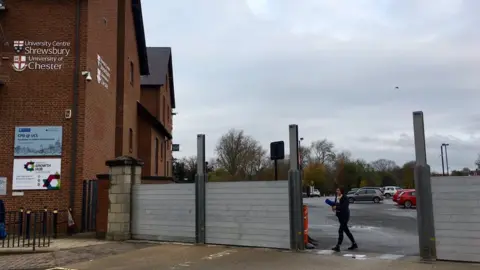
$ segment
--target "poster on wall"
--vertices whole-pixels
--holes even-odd
[[[14,159],[13,173],[12,186],[12,190],[56,190],[60,189],[61,177],[61,159]]]
[[[61,156],[62,152],[62,126],[32,126],[30,127],[16,127],[15,132],[14,155],[17,156]]]
[[[0,177],[0,196],[8,195],[7,194],[7,178],[5,177]]]

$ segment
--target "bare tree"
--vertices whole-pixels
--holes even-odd
[[[242,173],[250,179],[258,173],[265,165],[265,158],[267,153],[257,141],[253,140],[246,142],[246,149],[242,166]]]
[[[231,129],[218,140],[215,151],[217,155],[217,162],[218,166],[225,169],[231,176],[251,176],[260,170],[263,163],[263,159],[267,152],[261,147],[260,143],[250,136],[244,134],[242,130]]]
[[[197,165],[197,157],[195,156],[191,156],[189,157],[185,157],[180,160],[180,162],[184,164],[186,170],[189,171],[193,172],[196,171]]]
[[[322,139],[324,140],[320,140],[312,142],[311,147],[311,151],[312,157],[314,161],[319,163],[322,164],[333,162],[335,159],[335,154],[333,148],[334,148],[334,144],[326,139]]]
[[[302,146],[300,146],[299,149],[299,155],[300,163],[302,167],[303,168],[307,167],[310,162],[311,162],[312,158],[312,152],[310,147]]]
[[[396,163],[394,161],[386,159],[378,159],[378,160],[371,162],[371,166],[373,167],[375,171],[382,172],[391,171],[397,168],[398,167]]]
[[[342,151],[334,155],[333,158],[337,160],[342,160],[344,162],[350,162],[352,158],[352,155],[350,151]]]
[[[477,167],[477,169],[480,169],[480,153],[479,153],[475,162],[475,164]]]
[[[218,167],[217,160],[214,158],[210,158],[207,162],[209,167],[213,169],[214,170],[216,170]]]

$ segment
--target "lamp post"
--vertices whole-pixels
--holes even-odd
[[[444,159],[443,152],[443,148],[444,144],[442,144],[441,147],[441,155],[442,171],[442,176],[445,176]]]
[[[448,156],[447,147],[450,145],[446,143],[443,143],[442,146],[443,147],[445,148],[445,164],[447,173],[447,177],[449,174],[449,169]],[[442,166],[443,164],[443,150],[442,152]]]
[[[447,148],[449,145],[450,144],[445,144],[445,162],[446,166],[447,176],[449,175],[449,168],[448,155]]]

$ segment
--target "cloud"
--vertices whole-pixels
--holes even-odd
[[[480,32],[476,30],[480,20],[474,11],[480,9],[480,0],[403,0],[354,0],[348,1],[320,0],[261,0],[256,1],[224,0],[185,1],[143,0],[143,6],[148,46],[172,46],[173,54],[178,114],[174,120],[174,141],[181,144],[182,151],[177,155],[195,155],[196,133],[207,133],[207,155],[212,156],[215,143],[222,134],[231,128],[243,129],[267,147],[270,141],[281,140],[288,142],[288,125],[294,123],[299,125],[300,132],[306,143],[325,137],[334,142],[339,149],[349,149],[354,156],[372,160],[379,158],[389,158],[401,163],[413,159],[412,136],[412,111],[424,110],[430,161],[435,169],[439,168],[439,143],[450,142],[449,159],[451,168],[472,167],[477,154],[480,122],[480,113],[475,112],[480,95],[480,52]]]

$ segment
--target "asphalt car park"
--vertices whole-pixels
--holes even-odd
[[[358,252],[382,254],[393,254],[407,256],[418,256],[417,214],[415,209],[405,208],[397,206],[391,199],[386,199],[379,203],[367,202],[356,202],[350,205],[350,210],[351,214],[349,225],[352,233],[356,239],[359,246]],[[338,235],[338,221],[335,214],[325,202],[326,197],[319,198],[304,198],[304,204],[308,205],[309,236],[318,242],[316,248],[319,250],[329,250],[336,244]],[[342,247],[345,251],[350,244],[346,236]],[[331,201],[335,198],[330,197]]]

